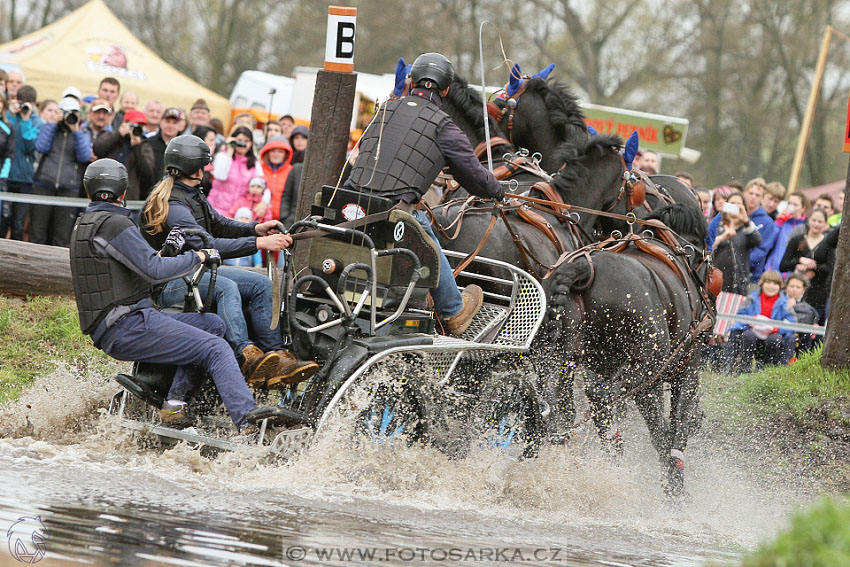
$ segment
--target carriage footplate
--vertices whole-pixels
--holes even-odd
[[[485,302],[467,329],[459,338],[472,342],[481,343],[488,343],[492,341],[498,333],[502,326],[508,315],[508,309],[505,307]]]
[[[307,414],[297,410],[276,405],[278,406],[263,406],[250,411],[246,416],[246,420],[250,423],[257,424],[267,419],[272,425],[284,427],[291,427],[295,426],[306,427],[312,427],[315,420]]]

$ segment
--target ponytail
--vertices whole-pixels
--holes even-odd
[[[170,175],[163,179],[151,192],[143,209],[142,216],[146,229],[149,234],[154,235],[164,231],[165,227],[165,223],[169,212],[169,201],[174,183],[174,177]]]

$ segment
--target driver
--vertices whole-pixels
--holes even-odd
[[[360,141],[360,150],[346,185],[362,192],[371,192],[394,201],[398,207],[412,214],[440,249],[440,277],[437,287],[430,290],[436,310],[449,334],[460,335],[467,329],[483,303],[483,291],[478,285],[468,285],[461,294],[454,279],[451,267],[442,251],[426,215],[415,207],[446,164],[459,184],[476,196],[501,200],[505,194],[498,182],[476,157],[467,137],[440,108],[454,76],[453,64],[440,53],[424,53],[416,59],[411,68],[411,90],[409,96],[386,102],[379,110]]]
[[[165,149],[164,164],[168,174],[150,193],[139,219],[143,235],[153,248],[161,247],[170,231],[175,228],[201,229],[207,233],[213,245],[225,259],[254,254],[258,250],[280,251],[292,243],[291,237],[277,232],[278,221],[244,223],[224,217],[214,210],[198,187],[203,178],[203,168],[211,161],[209,147],[204,141],[194,135],[182,135],[171,140]],[[220,268],[215,288],[216,311],[226,323],[225,338],[231,345],[242,364],[242,370],[249,385],[277,389],[308,379],[319,369],[317,363],[300,361],[291,353],[284,350],[279,325],[272,329],[272,284],[267,276],[237,268]],[[161,309],[175,304],[185,296],[187,289],[185,282],[178,278],[165,285],[156,300]],[[186,237],[186,249],[200,249],[203,245],[199,236]],[[208,292],[209,276],[205,275],[198,287],[203,297]],[[242,304],[247,304],[250,315],[251,335]]]
[[[192,273],[202,263],[220,263],[220,255],[213,249],[186,252],[173,257],[161,257],[144,239],[130,217],[130,211],[121,205],[128,186],[128,175],[125,166],[113,159],[100,159],[88,166],[82,182],[91,202],[73,227],[70,248],[71,266],[75,294],[82,332],[90,336],[95,346],[114,358],[122,360],[178,365],[174,384],[188,380],[189,367],[196,364],[210,374],[232,420],[240,433],[251,434],[256,428],[246,423],[246,415],[257,406],[228,344],[222,337],[226,328],[222,319],[211,313],[163,313],[154,308],[151,298],[152,286]],[[171,391],[160,413],[165,424],[181,427],[191,426],[191,418],[184,402],[176,401]],[[176,232],[166,239],[171,246],[180,245],[181,235]]]

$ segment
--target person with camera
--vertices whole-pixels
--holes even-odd
[[[83,128],[89,131],[90,138],[93,144],[100,137],[105,134],[114,131],[111,123],[113,110],[109,102],[103,99],[94,99],[91,104],[88,114],[88,121],[84,122]],[[92,162],[96,157],[92,156]]]
[[[4,95],[0,94],[0,193],[6,192],[7,178],[11,160],[14,150],[14,138],[12,130],[5,120],[6,112],[6,100]],[[0,238],[5,238],[7,231],[7,227],[10,223],[11,213],[11,207],[9,202],[2,200],[2,196],[0,196]]]
[[[37,195],[67,197],[78,197],[82,186],[83,174],[92,157],[91,141],[86,131],[81,127],[80,104],[75,97],[65,96],[58,104],[63,113],[63,119],[57,123],[45,123],[40,127],[35,146],[35,150],[43,154],[33,180],[33,193]],[[30,241],[34,243],[68,247],[71,232],[78,209],[74,207],[69,207],[46,205],[33,205],[30,233]]]
[[[144,135],[143,127],[146,121],[144,113],[135,109],[129,109],[124,112],[124,120],[117,129],[102,135],[93,143],[94,155],[99,158],[111,158],[123,164],[128,169],[129,182],[127,193],[127,200],[145,200],[154,182],[153,178],[155,163],[153,147],[147,141]]]
[[[214,249],[181,251],[172,257],[151,248],[129,217],[130,211],[121,205],[128,186],[127,168],[115,160],[101,158],[87,168],[83,183],[91,202],[74,226],[70,250],[72,275],[81,328],[97,348],[119,360],[169,364],[178,366],[173,383],[160,413],[163,423],[175,427],[188,427],[194,422],[185,402],[194,382],[193,367],[200,367],[210,375],[236,428],[242,433],[251,433],[253,428],[246,423],[246,415],[258,407],[243,378],[229,345],[222,337],[226,327],[221,318],[211,313],[163,313],[155,309],[151,297],[152,286],[190,274],[202,263],[220,264],[220,254]],[[175,250],[182,248],[186,236],[178,229],[170,232],[164,243]]]
[[[721,222],[712,245],[714,252],[714,264],[723,274],[723,291],[746,296],[748,292],[750,277],[750,251],[761,243],[761,236],[756,227],[748,217],[743,195],[739,192],[735,192],[729,195],[721,210]]]
[[[255,154],[253,143],[253,135],[249,128],[242,126],[235,129],[226,141],[225,149],[217,154],[213,162],[213,176],[212,187],[208,199],[211,206],[222,215],[228,215],[236,201],[240,199],[248,189],[250,180],[255,177],[263,177],[262,167]],[[253,209],[256,218],[265,216],[266,208],[270,206],[270,192],[266,191],[261,200]]]
[[[31,194],[33,181],[35,152],[35,143],[39,128],[43,122],[38,114],[36,105],[37,95],[36,90],[31,86],[23,84],[18,91],[15,99],[10,100],[6,118],[15,139],[15,151],[9,172],[8,183],[9,193]],[[11,203],[11,238],[17,240],[23,240],[25,218],[30,212],[30,203]],[[0,228],[0,234],[4,234],[5,230]]]

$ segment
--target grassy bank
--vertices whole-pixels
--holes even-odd
[[[96,371],[105,367],[109,357],[93,347],[89,338],[81,333],[75,304],[72,298],[35,297],[24,300],[0,295],[0,404],[18,397],[22,389],[32,383],[36,377],[50,372],[61,362],[76,367],[81,371]]]

